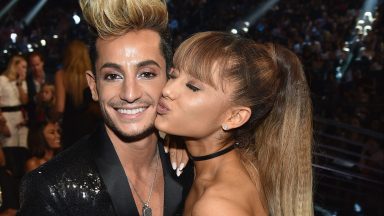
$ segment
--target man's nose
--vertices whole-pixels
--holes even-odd
[[[134,102],[138,99],[142,97],[142,89],[137,79],[127,78],[129,79],[125,79],[122,84],[123,85],[120,94],[120,98],[130,103]]]

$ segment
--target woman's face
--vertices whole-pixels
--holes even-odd
[[[60,133],[60,129],[58,124],[56,123],[48,123],[45,127],[43,131],[43,134],[46,141],[50,149],[57,149],[61,147],[60,138],[61,138]]]
[[[170,78],[162,92],[162,96],[157,109],[158,114],[154,124],[159,130],[170,134],[197,139],[209,137],[213,137],[217,138],[221,135],[225,114],[230,107],[230,96],[224,93],[221,89],[217,89],[196,79],[181,71],[175,69],[170,73]],[[226,87],[230,87],[226,89],[231,89],[230,85]]]
[[[27,62],[25,61],[20,61],[16,66],[16,70],[18,77],[19,80],[24,80],[26,78],[27,66]]]

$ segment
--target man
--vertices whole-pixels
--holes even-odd
[[[41,54],[42,53],[36,52],[34,52],[29,55],[29,64],[31,71],[30,76],[32,79],[34,85],[37,92],[39,92],[41,85],[45,83],[46,82],[53,84],[54,80],[54,78],[51,74],[47,74],[44,69],[44,67],[45,63]]]
[[[45,63],[43,57],[41,53],[35,51],[30,54],[28,59],[30,70],[27,76],[27,78],[28,100],[27,108],[28,112],[28,120],[29,118],[28,126],[31,127],[35,126],[36,122],[36,110],[35,95],[39,92],[41,87],[44,83],[48,83],[53,84],[54,82],[54,74],[48,73],[45,72],[44,67]]]
[[[165,1],[155,0],[145,0],[141,1],[131,0],[110,1],[98,0],[79,0],[85,18],[98,34],[95,45],[95,68],[93,72],[87,72],[87,80],[94,100],[99,101],[105,124],[91,135],[82,139],[73,146],[25,177],[21,186],[21,204],[20,215],[165,215],[181,215],[184,199],[193,178],[186,169],[180,178],[175,177],[169,161],[166,157],[156,130],[153,125],[156,114],[157,104],[166,81],[166,73],[170,65],[170,46],[167,39],[167,11]]]

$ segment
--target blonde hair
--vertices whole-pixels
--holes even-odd
[[[97,32],[99,36],[104,39],[110,36],[121,36],[128,32],[128,31],[144,29],[151,29],[162,34],[167,30],[168,20],[168,14],[165,1],[163,0],[111,0],[107,1],[103,0],[80,0],[80,5],[85,19]]]
[[[40,122],[41,117],[44,117],[46,121],[48,119],[53,119],[54,113],[54,107],[56,103],[56,101],[55,86],[52,84],[44,83],[41,87],[39,92],[38,95],[36,103],[36,113]],[[44,88],[48,88],[51,92],[52,97],[51,100],[47,101],[44,101],[43,98],[43,94]]]
[[[45,83],[41,86],[39,94],[40,93],[41,94],[43,92],[44,88],[48,88],[51,92],[52,94],[52,98],[48,103],[47,105],[51,107],[55,107],[54,106],[56,102],[55,86],[53,84]],[[41,100],[40,102],[42,102]]]
[[[25,58],[24,57],[19,55],[14,55],[9,61],[6,70],[2,73],[6,76],[7,76],[10,81],[13,81],[17,79],[17,68],[16,70],[17,65],[24,61],[25,62],[27,62]]]
[[[312,196],[312,179],[311,156],[312,130],[312,112],[309,88],[300,62],[296,55],[287,49],[280,46],[271,44],[263,45],[228,33],[218,32],[204,32],[196,34],[182,43],[176,51],[174,58],[175,67],[216,88],[221,87],[225,91],[225,83],[230,82],[236,84],[236,89],[230,93],[234,104],[250,107],[252,112],[250,120],[239,128],[230,130],[224,141],[239,142],[243,162],[256,186],[261,185],[262,193],[260,197],[264,197],[265,205],[271,215],[278,216],[300,215],[304,216],[313,215]],[[218,77],[221,83],[215,83],[213,77]],[[219,65],[219,70],[212,70]]]
[[[65,90],[71,97],[75,106],[77,107],[81,105],[83,101],[83,92],[86,87],[87,89],[87,84],[85,76],[86,71],[92,69],[91,61],[88,48],[84,42],[77,40],[73,40],[75,41],[70,42],[66,49],[63,65],[63,74],[64,86]]]
[[[168,14],[165,0],[112,0],[108,1],[102,0],[80,0],[79,2],[85,19],[93,30],[97,32],[98,37],[105,39],[121,36],[131,31],[136,31],[144,29],[149,29],[158,33],[160,37],[160,43],[159,47],[166,62],[166,71],[168,72],[172,63],[172,50],[168,26]],[[97,52],[93,43],[91,45],[91,57],[94,63],[97,58]]]

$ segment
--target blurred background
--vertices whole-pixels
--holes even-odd
[[[384,79],[383,0],[196,0],[168,0],[169,16],[169,24],[172,34],[174,47],[193,33],[208,30],[226,31],[246,36],[260,42],[273,42],[281,44],[294,51],[301,58],[312,92],[315,134],[313,156],[315,207],[316,215],[370,215],[374,216],[384,215],[384,118],[383,87]],[[45,57],[45,73],[54,75],[62,66],[64,51],[70,41],[77,39],[89,44],[88,27],[84,21],[77,1],[73,0],[56,1],[52,0],[0,0],[0,73],[4,71],[12,55],[19,54],[27,57],[30,53],[38,51]],[[11,153],[4,151],[6,160],[5,167],[17,181],[23,176],[23,164],[27,158],[26,154]],[[17,208],[17,198],[13,208]]]

